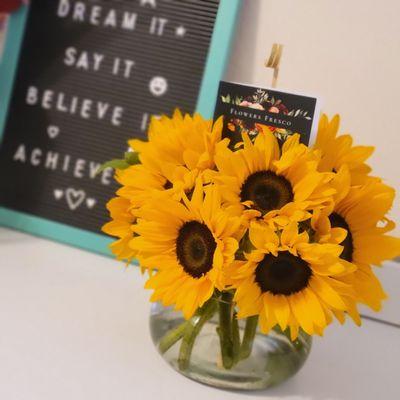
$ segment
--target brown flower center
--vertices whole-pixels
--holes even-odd
[[[258,265],[255,271],[255,280],[262,292],[269,292],[275,295],[285,295],[287,296],[298,292],[306,288],[313,272],[307,262],[285,251],[286,252],[279,252],[277,257],[270,254],[266,255],[262,261]]]
[[[347,230],[347,235],[345,239],[341,244],[343,246],[343,250],[340,256],[343,259],[349,262],[352,262],[353,256],[354,247],[353,242],[353,238],[349,226],[344,218],[340,214],[333,212],[329,217],[330,222],[332,228],[336,227],[343,228]]]
[[[178,260],[185,272],[195,278],[199,278],[212,269],[214,253],[217,245],[211,232],[206,225],[196,221],[191,221],[186,223],[180,228],[176,243],[176,252]]]
[[[164,183],[163,187],[165,190],[169,190],[169,189],[173,188],[173,186],[172,182],[171,182],[168,180],[166,180],[165,185]]]
[[[280,209],[286,204],[292,201],[294,197],[291,184],[288,180],[283,177],[278,175],[271,171],[260,171],[250,175],[245,181],[242,186],[240,196],[242,202],[252,200],[254,208],[265,214],[272,210]]]

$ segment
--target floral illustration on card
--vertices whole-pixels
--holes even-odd
[[[308,120],[312,120],[308,110],[300,108],[289,108],[281,98],[276,97],[268,91],[263,89],[256,89],[253,93],[247,96],[227,94],[228,95],[220,95],[220,100],[224,103],[231,104],[242,107],[246,107],[253,110],[258,110],[280,115],[285,115],[291,117],[302,118]],[[225,125],[226,135],[235,138],[240,138],[243,132],[247,132],[253,141],[258,134],[260,124],[256,121],[250,121],[239,118],[232,117],[225,120]],[[271,125],[267,125],[281,144],[289,137],[295,133],[292,129],[281,128]]]

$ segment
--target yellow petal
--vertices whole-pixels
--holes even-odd
[[[314,275],[310,280],[309,284],[311,289],[313,290],[316,295],[330,306],[339,310],[346,310],[346,306],[341,298],[332,288],[327,282],[327,278],[318,277]]]
[[[286,297],[282,295],[273,295],[269,297],[272,298],[271,303],[272,301],[274,313],[279,324],[282,330],[285,330],[287,326],[289,320],[290,312],[290,307],[289,305]]]

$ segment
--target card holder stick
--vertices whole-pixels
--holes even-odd
[[[272,68],[273,70],[273,75],[271,87],[276,89],[279,72],[279,68],[282,54],[283,50],[283,45],[275,43],[274,43],[272,47],[271,52],[269,58],[267,58],[264,65],[268,68]]]

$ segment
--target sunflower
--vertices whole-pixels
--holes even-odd
[[[128,143],[139,153],[140,164],[132,165],[125,169],[116,169],[115,179],[122,186],[116,192],[118,197],[109,202],[108,207],[112,220],[103,227],[103,232],[120,238],[111,245],[112,252],[120,259],[125,259],[129,261],[134,257],[135,253],[129,248],[128,244],[133,235],[131,224],[134,220],[133,211],[153,200],[171,196],[180,201],[183,192],[190,192],[195,185],[196,179],[201,178],[203,171],[214,165],[214,149],[217,142],[221,140],[222,120],[217,121],[213,126],[211,121],[206,121],[199,114],[192,117],[188,115],[183,116],[177,109],[171,119],[163,115],[160,120],[153,118],[149,130],[149,141],[132,140]]]
[[[325,210],[316,217],[313,217],[313,227],[318,235],[323,241],[341,243],[343,247],[340,257],[357,267],[354,273],[342,278],[344,282],[353,284],[358,295],[358,300],[376,311],[380,310],[382,301],[387,297],[379,281],[374,274],[370,265],[380,265],[385,260],[394,258],[400,254],[400,239],[386,234],[395,228],[394,223],[385,217],[392,205],[396,192],[378,179],[370,179],[362,186],[350,186],[351,177],[346,165],[339,170],[331,184],[339,189],[336,195],[334,208]],[[347,237],[343,238],[333,232],[339,228],[347,230]]]
[[[117,190],[117,195],[124,198],[129,199],[134,207],[138,208],[146,204],[153,198],[163,196],[171,196],[179,200],[185,191],[189,192],[193,188],[195,181],[198,176],[198,171],[189,171],[183,167],[164,164],[164,169],[162,173],[158,173],[147,164],[134,165],[122,170],[117,170],[115,177],[121,188]]]
[[[138,252],[138,259],[142,267],[150,269],[157,267],[158,271],[152,274],[146,284],[146,288],[155,290],[150,301],[160,301],[166,306],[174,304],[176,310],[182,310],[183,314],[187,319],[213,295],[215,289],[223,290],[225,286],[225,269],[234,259],[238,245],[241,223],[240,218],[231,216],[221,208],[221,200],[218,188],[214,186],[209,186],[205,189],[199,180],[195,187],[190,200],[183,194],[183,203],[167,197],[161,202],[152,202],[137,211],[138,221],[135,231],[139,236],[132,239],[130,243],[131,248]]]
[[[358,314],[354,306],[354,291],[351,286],[336,279],[355,270],[355,266],[338,257],[343,249],[338,244],[324,243],[311,243],[307,231],[299,232],[297,223],[293,222],[277,232],[266,224],[252,221],[248,235],[254,250],[246,255],[246,260],[236,261],[229,267],[233,287],[237,289],[234,297],[239,310],[238,317],[242,318],[258,314],[262,332],[266,333],[277,324],[283,330],[290,328],[292,341],[297,337],[299,328],[310,334],[322,334],[323,330],[332,320],[332,312],[350,312],[357,320]]]
[[[110,214],[112,220],[102,227],[102,231],[110,235],[119,238],[111,244],[109,247],[118,260],[126,260],[128,264],[135,256],[136,252],[129,247],[129,243],[133,236],[133,225],[136,219],[132,213],[132,207],[130,201],[121,197],[117,197],[110,200],[107,204],[107,208]]]
[[[284,143],[281,152],[276,138],[266,126],[258,125],[260,132],[253,144],[247,134],[243,133],[243,147],[236,151],[230,150],[226,142],[218,143],[215,161],[218,171],[214,176],[214,181],[221,186],[221,190],[225,204],[235,213],[240,214],[244,212],[250,218],[262,216],[265,220],[277,222],[282,226],[292,221],[299,221],[309,218],[310,214],[306,211],[316,207],[320,207],[329,202],[334,191],[328,184],[334,174],[317,172],[317,166],[320,159],[304,145],[299,143],[299,135],[295,134]]]
[[[197,114],[192,117],[188,115],[183,116],[180,111],[176,110],[171,119],[164,115],[159,119],[153,118],[149,128],[148,141],[143,141],[136,139],[129,141],[131,148],[139,153],[140,165],[135,165],[123,170],[118,170],[116,176],[117,180],[123,187],[116,193],[120,196],[131,199],[133,205],[140,207],[157,194],[163,193],[174,196],[179,201],[183,192],[190,192],[193,188],[197,178],[202,177],[202,173],[206,170],[214,167],[214,156],[216,144],[221,141],[222,127],[222,119],[217,120],[214,125]]]
[[[323,172],[332,171],[337,172],[344,164],[349,168],[352,184],[356,185],[364,183],[372,169],[364,162],[370,157],[374,150],[373,146],[353,146],[353,139],[349,134],[337,136],[340,123],[340,117],[336,114],[330,122],[325,114],[320,118],[316,142],[313,148],[321,151],[321,161],[318,168]]]
[[[153,118],[150,125],[148,133],[148,141],[143,141],[136,139],[129,141],[130,146],[141,154],[141,162],[143,163],[149,159],[150,163],[156,164],[160,174],[162,171],[162,165],[164,162],[176,165],[186,165],[189,169],[193,169],[197,168],[203,170],[214,166],[213,154],[215,145],[221,140],[222,128],[222,118],[219,118],[213,126],[212,120],[204,120],[200,114],[195,114],[193,117],[187,114],[183,115],[179,110],[175,110],[172,118],[163,115],[160,119]]]

